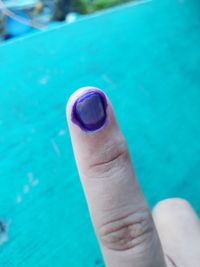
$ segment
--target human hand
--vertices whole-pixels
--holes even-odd
[[[117,123],[111,104],[103,92],[95,88],[82,88],[74,93],[69,100],[67,107],[67,115],[71,136],[74,152],[78,168],[88,205],[91,217],[104,258],[107,267],[200,267],[200,226],[199,219],[193,209],[185,200],[177,199],[171,199],[165,200],[157,204],[152,214],[137,181],[126,143]]]

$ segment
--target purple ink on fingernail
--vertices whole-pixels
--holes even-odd
[[[79,126],[82,130],[87,131],[91,131],[89,132],[95,131],[103,127],[105,124],[107,117],[107,113],[106,111],[107,107],[107,103],[105,95],[100,91],[96,89],[91,89],[77,99],[72,109],[72,121]]]

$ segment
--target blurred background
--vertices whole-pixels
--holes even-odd
[[[90,220],[86,203],[75,164],[65,116],[65,107],[67,100],[76,89],[85,86],[95,86],[103,89],[112,102],[121,128],[126,138],[140,184],[151,208],[160,200],[170,197],[182,197],[188,199],[200,215],[200,67],[200,0],[150,0],[146,1],[88,0],[17,0],[0,1],[0,154],[0,267],[95,267],[104,265]]]
[[[0,41],[26,34],[34,30],[47,28],[62,22],[72,22],[76,20],[81,16],[85,14],[91,13],[123,3],[130,2],[130,0],[66,0],[0,0]]]

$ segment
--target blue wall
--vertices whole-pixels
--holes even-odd
[[[199,122],[200,106],[200,24],[199,1],[156,0],[136,5],[130,4],[95,15],[88,16],[75,23],[8,42],[0,46],[0,216],[8,226],[8,241],[0,247],[0,265],[6,267],[50,267],[103,266],[101,258],[90,221],[74,161],[68,132],[65,119],[65,104],[67,99],[76,88],[87,85],[94,85],[105,90],[112,101],[121,126],[127,139],[140,183],[151,206],[162,198],[174,196],[187,197],[200,213],[199,189],[200,185],[200,126]]]

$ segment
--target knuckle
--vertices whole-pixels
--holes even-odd
[[[109,176],[114,172],[118,171],[120,167],[121,168],[125,168],[126,167],[126,163],[129,162],[129,154],[127,146],[123,138],[116,143],[108,143],[103,146],[101,151],[98,154],[96,158],[94,156],[92,161],[90,161],[90,165],[88,167],[89,172],[93,175]]]
[[[148,211],[137,213],[128,214],[128,216],[109,222],[105,224],[99,229],[98,233],[100,238],[100,242],[101,242],[103,246],[111,250],[118,251],[126,251],[140,246],[142,247],[146,242],[151,235],[153,231],[153,223],[151,215]]]

